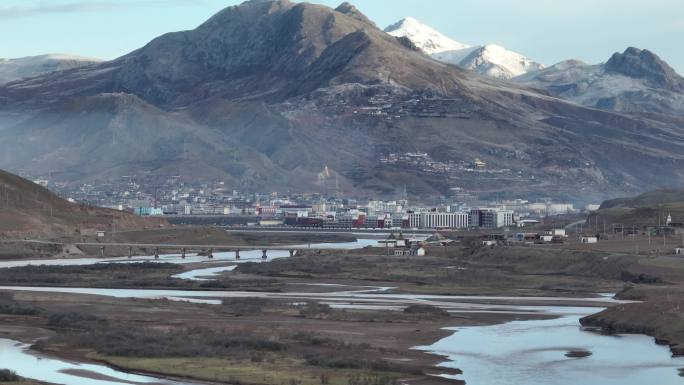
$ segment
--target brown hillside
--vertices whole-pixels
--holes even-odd
[[[71,203],[53,194],[45,188],[20,177],[0,170],[0,238],[63,236],[93,233],[98,230],[129,230],[149,228],[155,228],[168,225],[164,220],[155,218],[142,218],[129,213],[95,207],[87,207]]]

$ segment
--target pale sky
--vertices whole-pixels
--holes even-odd
[[[406,16],[411,16],[435,28],[455,40],[470,44],[496,43],[523,54],[546,65],[572,58],[592,63],[604,62],[614,52],[633,46],[650,49],[670,63],[680,74],[684,73],[684,0],[360,0],[350,1],[382,28]],[[0,0],[0,34],[3,38],[0,47],[0,57],[11,58],[48,53],[69,53],[106,59],[112,59],[138,48],[162,33],[194,28],[222,8],[242,2],[232,0]],[[336,7],[342,0],[316,0],[311,1]]]

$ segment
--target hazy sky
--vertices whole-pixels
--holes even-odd
[[[684,73],[684,0],[361,0],[351,1],[382,28],[406,16],[412,16],[461,42],[472,44],[496,43],[524,54],[547,65],[570,58],[596,63],[607,60],[612,53],[630,46],[650,49],[672,64],[680,73]],[[162,33],[193,28],[224,7],[240,3],[235,0],[1,0],[0,5],[0,34],[3,38],[0,47],[0,57],[10,58],[56,52],[62,52],[111,59],[137,48]],[[335,6],[343,0],[315,0],[314,2]]]

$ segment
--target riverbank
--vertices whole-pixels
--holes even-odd
[[[632,333],[643,334],[656,338],[656,343],[668,346],[673,356],[680,357],[684,356],[684,322],[682,318],[684,306],[684,289],[680,287],[665,288],[639,289],[638,293],[624,292],[619,295],[620,298],[640,300],[644,302],[622,305],[580,319],[583,326],[599,328],[603,333],[609,334]]]
[[[632,283],[616,296],[621,299],[639,301],[635,303],[617,306],[581,319],[583,325],[599,328],[605,333],[611,334],[620,333],[637,333],[644,334],[654,337],[658,343],[669,346],[673,356],[684,356],[684,259],[676,257],[657,257],[653,258],[640,258],[638,264],[633,266],[630,276]]]

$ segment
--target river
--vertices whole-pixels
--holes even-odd
[[[449,359],[442,366],[463,369],[464,375],[447,377],[466,380],[468,384],[483,385],[523,384],[528,385],[568,385],[572,384],[595,385],[640,385],[650,383],[661,385],[680,384],[682,380],[678,373],[678,368],[684,368],[684,359],[670,357],[667,347],[657,346],[651,338],[639,335],[607,336],[581,329],[578,318],[598,311],[610,304],[625,303],[604,296],[592,298],[420,295],[414,294],[382,294],[386,287],[372,287],[323,293],[288,292],[276,293],[218,291],[154,290],[17,287],[2,287],[0,290],[83,294],[124,298],[167,298],[177,300],[192,300],[205,303],[220,303],[222,298],[255,297],[289,299],[293,301],[315,300],[342,308],[368,309],[398,311],[409,305],[418,303],[439,306],[453,313],[469,313],[476,312],[551,315],[559,318],[540,320],[516,321],[497,325],[455,328],[453,334],[429,346],[416,347],[421,350],[445,356]],[[45,364],[32,358],[24,349],[0,344],[2,362],[11,369],[16,370],[21,374],[26,362],[31,362],[29,378],[64,378],[63,363],[58,360],[47,360]],[[124,375],[108,368],[88,366],[87,370],[113,377]],[[583,358],[569,358],[564,355],[572,351],[590,351],[591,356]],[[110,380],[101,384],[129,383]],[[60,377],[49,377],[57,369]],[[65,384],[82,384],[74,381]]]
[[[248,297],[279,298],[298,302],[308,300],[318,301],[339,308],[399,311],[411,304],[426,304],[440,307],[451,313],[502,313],[523,315],[547,315],[557,317],[552,319],[517,321],[497,325],[455,328],[453,334],[431,345],[415,348],[447,357],[441,367],[461,368],[463,375],[443,377],[464,380],[470,385],[576,385],[635,385],[650,384],[667,385],[684,383],[677,370],[684,367],[684,358],[671,358],[668,347],[656,345],[651,337],[639,335],[606,336],[580,328],[579,318],[600,311],[602,307],[628,301],[617,301],[606,295],[589,298],[429,295],[385,293],[389,287],[347,287],[314,282],[312,285],[328,286],[337,291],[321,293],[299,292],[264,292],[66,288],[26,287],[0,287],[2,291],[56,292],[126,298],[165,299],[213,304],[220,304],[223,298]],[[101,365],[71,363],[47,357],[37,357],[28,352],[25,346],[9,340],[0,340],[0,365],[29,378],[72,385],[91,384],[99,385],[142,384],[178,385],[182,383],[123,373]],[[159,262],[225,264],[221,266],[205,267],[179,274],[178,278],[206,280],[217,274],[234,269],[236,265],[224,266],[227,261],[235,262],[233,253],[215,253],[214,261],[195,255],[182,260],[179,255],[162,255]],[[122,263],[149,261],[153,257],[139,257],[131,261],[127,258],[62,260],[49,263],[71,265],[109,262]],[[376,244],[377,240],[362,240],[348,244],[311,245],[312,248],[357,248]],[[30,261],[0,262],[0,268],[41,264],[48,261]],[[261,261],[261,251],[240,253],[244,256],[239,262]],[[269,254],[269,260],[289,256],[289,251],[275,248]],[[577,351],[591,355],[581,358],[572,358],[565,355]],[[298,245],[291,248],[302,248],[309,245]]]
[[[461,369],[464,374],[456,376],[445,375],[444,377],[465,380],[468,385],[508,385],[512,384],[531,385],[643,385],[647,384],[662,385],[681,385],[684,381],[679,375],[679,369],[684,367],[684,358],[672,358],[668,347],[655,344],[653,338],[642,335],[621,335],[607,336],[582,329],[579,324],[579,317],[591,314],[591,311],[580,315],[569,315],[547,320],[517,321],[491,326],[467,327],[456,328],[454,333],[430,346],[419,347],[418,349],[445,356],[449,359],[440,366]],[[565,355],[572,351],[588,352],[592,355],[582,358],[572,358]]]

